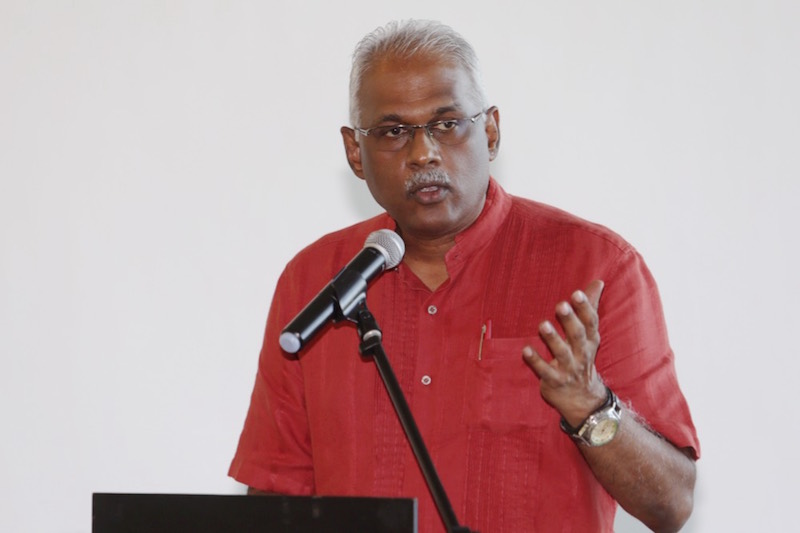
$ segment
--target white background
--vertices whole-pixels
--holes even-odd
[[[364,33],[393,18],[435,18],[451,24],[474,44],[483,63],[490,100],[501,108],[502,149],[492,171],[509,192],[551,203],[616,230],[641,250],[659,282],[682,385],[691,405],[703,446],[694,514],[685,531],[787,531],[795,522],[798,430],[797,251],[800,146],[800,4],[792,0],[494,2],[407,0],[403,2],[117,1],[0,0],[0,530],[6,532],[90,532],[92,492],[242,493],[242,487],[225,477],[249,401],[268,304],[279,272],[293,254],[319,235],[379,212],[346,164],[337,128],[347,122],[347,79],[351,49]],[[623,516],[617,531],[642,531]]]

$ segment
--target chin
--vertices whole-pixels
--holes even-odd
[[[469,226],[458,220],[450,219],[440,219],[422,220],[416,219],[413,223],[406,226],[407,229],[415,235],[430,238],[439,238],[459,233]]]

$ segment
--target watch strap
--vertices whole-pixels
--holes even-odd
[[[560,427],[565,433],[574,438],[578,438],[581,429],[592,416],[609,408],[617,401],[615,395],[610,388],[606,385],[606,393],[607,391],[606,401],[597,410],[592,413],[576,427],[571,426],[562,416],[560,422]]]

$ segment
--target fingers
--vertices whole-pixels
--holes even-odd
[[[565,370],[577,367],[585,367],[592,364],[599,342],[599,321],[597,310],[604,286],[603,280],[593,280],[586,288],[585,292],[580,290],[574,292],[569,301],[563,301],[556,305],[556,317],[564,333],[564,339],[557,331],[551,322],[545,321],[539,324],[539,335],[554,358],[548,363],[532,347],[524,350],[525,361],[540,378],[550,375],[554,380],[558,374],[558,369]]]
[[[590,283],[587,287],[586,292],[578,290],[571,297],[569,302],[563,301],[556,305],[556,317],[564,333],[563,339],[549,321],[542,322],[539,327],[539,334],[553,357],[554,363],[548,364],[564,370],[571,369],[584,369],[592,364],[600,340],[599,333],[599,321],[597,309],[603,288],[603,281],[597,280]],[[541,365],[537,360],[537,368],[532,367],[541,377],[542,371],[536,371]]]
[[[585,291],[578,290],[566,301],[559,302],[555,308],[556,322],[545,321],[539,324],[539,337],[545,346],[538,350],[530,346],[523,348],[523,359],[539,378],[542,397],[569,420],[580,420],[586,417],[587,405],[593,405],[599,397],[605,395],[605,388],[595,369],[594,360],[600,343],[598,309],[600,298],[603,291],[603,281],[595,280],[588,284]],[[546,361],[543,356],[548,350],[553,358]],[[557,331],[556,325],[560,326],[561,332]]]
[[[569,369],[573,364],[573,356],[571,347],[558,333],[552,323],[548,321],[543,321],[539,327],[539,333],[540,337],[553,357],[553,361],[555,361],[555,367],[562,370]]]
[[[568,336],[573,341],[573,346],[578,343],[588,340],[595,343],[599,342],[599,320],[597,312],[597,305],[599,302],[599,291],[595,297],[591,296],[579,290],[574,293],[571,297],[571,306],[563,301],[559,306],[571,307],[572,315],[568,314],[563,314],[564,320],[561,320],[562,315],[558,315],[560,320],[566,331]],[[565,321],[569,322],[574,330],[572,334],[567,330],[568,326]],[[568,320],[572,317],[576,319],[573,321]]]
[[[530,346],[525,346],[522,351],[523,353],[523,359],[526,363],[541,380],[549,382],[554,382],[558,380],[559,376],[558,370],[545,360],[541,356],[537,351]]]
[[[580,348],[587,340],[592,343],[599,344],[599,319],[597,311],[604,286],[602,280],[594,280],[587,287],[585,292],[578,290],[573,293],[569,302],[561,302],[556,307],[556,315],[565,332],[567,338],[574,349]]]

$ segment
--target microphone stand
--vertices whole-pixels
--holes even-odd
[[[361,355],[371,355],[376,365],[422,473],[438,511],[448,533],[477,533],[464,526],[459,525],[457,518],[428,452],[418,428],[382,345],[382,333],[367,306],[364,294],[356,307],[346,316],[348,320],[356,323],[361,341],[359,348]]]

